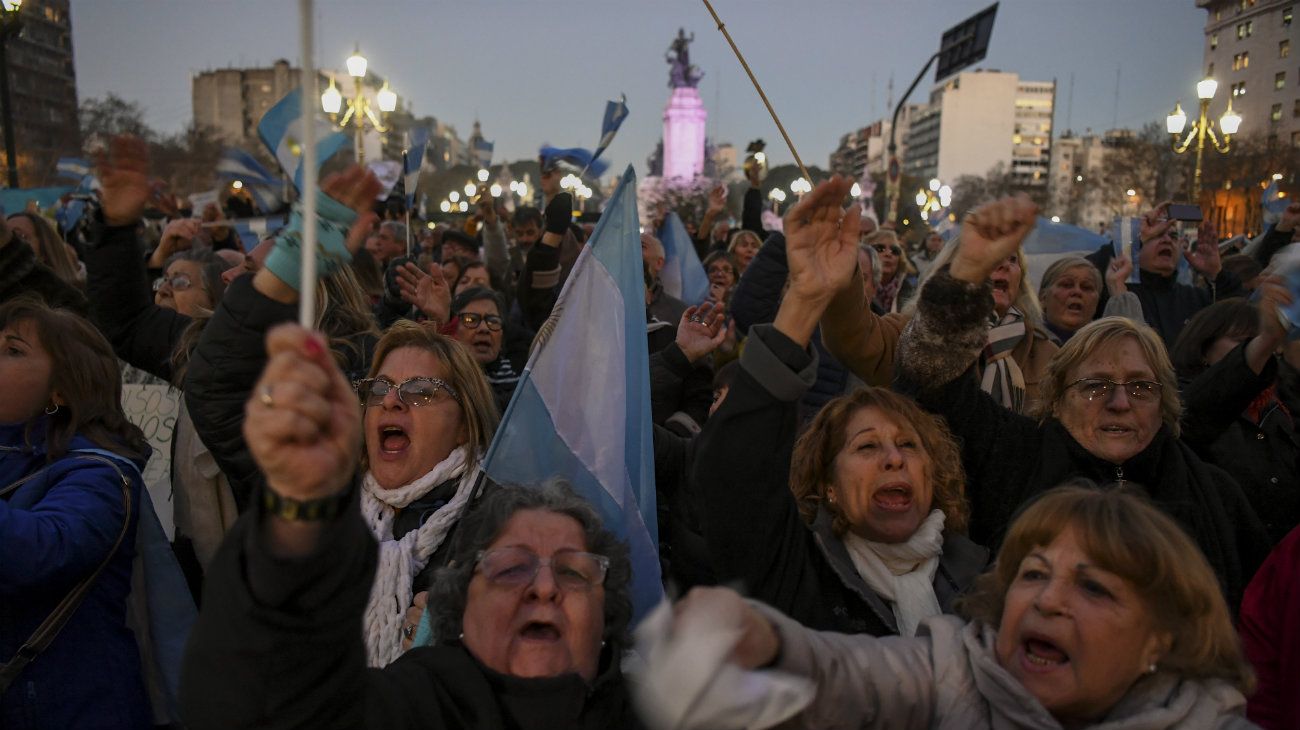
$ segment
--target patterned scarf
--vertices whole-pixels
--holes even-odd
[[[894,311],[893,306],[905,277],[905,272],[901,270],[902,266],[900,261],[900,270],[896,272],[893,278],[890,282],[879,286],[874,301],[884,312],[889,313]]]
[[[998,404],[1016,413],[1023,413],[1026,385],[1022,371],[1012,356],[1013,351],[1028,334],[1023,315],[1013,305],[1000,320],[991,321],[987,344],[983,353],[984,366],[981,385],[982,390],[990,394]]]

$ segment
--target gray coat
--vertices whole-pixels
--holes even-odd
[[[817,695],[803,711],[780,728],[916,728],[1061,730],[1059,722],[995,660],[994,645],[996,632],[992,627],[947,615],[927,619],[915,638],[854,636],[811,631],[766,606],[757,606],[777,628],[782,640],[781,657],[773,668],[813,680]],[[1245,698],[1225,681],[1184,680],[1167,672],[1140,679],[1100,723],[1090,726],[1097,730],[1234,730],[1257,727],[1244,718]]]

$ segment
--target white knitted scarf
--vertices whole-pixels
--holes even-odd
[[[911,638],[922,620],[942,613],[933,588],[933,581],[942,550],[945,514],[936,508],[922,523],[908,541],[896,544],[873,542],[849,532],[845,533],[844,542],[855,568],[868,586],[882,598],[890,603],[897,622],[900,636]]]
[[[467,448],[461,445],[429,472],[410,483],[395,489],[382,489],[368,469],[362,482],[361,511],[364,520],[379,544],[379,556],[376,574],[364,616],[364,628],[369,667],[384,667],[402,654],[401,635],[406,610],[412,605],[414,576],[422,570],[460,517],[472,494],[477,468],[467,468]],[[398,511],[426,494],[441,483],[459,476],[460,481],[453,498],[416,529],[412,530],[399,540],[393,537],[393,523]]]

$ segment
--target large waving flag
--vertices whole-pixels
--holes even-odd
[[[264,144],[276,158],[284,172],[292,177],[295,188],[300,189],[303,177],[301,144],[302,134],[301,88],[292,90],[264,114],[258,125],[259,136]],[[316,138],[317,162],[318,169],[311,172],[314,180],[321,165],[348,142],[348,135],[335,130],[327,121],[318,118],[316,122],[317,130]]]
[[[1281,215],[1288,205],[1289,201],[1282,195],[1279,189],[1277,180],[1271,180],[1269,185],[1263,190],[1262,201],[1263,222],[1266,227],[1276,224],[1280,219]]]
[[[59,159],[56,164],[56,172],[59,177],[81,180],[92,173],[92,164],[88,160],[81,158],[64,157]]]
[[[589,241],[581,253],[521,377],[483,466],[488,476],[499,482],[535,484],[555,475],[568,479],[600,512],[607,527],[629,543],[633,565],[631,593],[637,618],[644,616],[662,597],[658,550],[643,277],[634,171],[629,166]]]
[[[280,186],[280,180],[248,152],[234,148],[227,148],[221,153],[216,168],[216,172],[219,178],[229,180],[239,180],[246,184],[273,186]]]
[[[408,210],[414,208],[421,170],[430,133],[427,127],[416,127],[409,132],[409,142],[408,147],[403,154],[403,184],[407,202]]]
[[[690,305],[699,304],[709,296],[709,280],[689,235],[682,221],[675,212],[670,212],[666,217],[658,235],[665,251],[665,264],[660,276],[665,292],[674,297]]]

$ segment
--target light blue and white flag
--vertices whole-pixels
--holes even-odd
[[[550,320],[545,324],[485,460],[484,470],[495,482],[536,484],[555,475],[566,479],[600,511],[606,527],[629,544],[633,569],[631,592],[636,619],[644,616],[663,598],[659,562],[643,275],[634,171],[629,166],[562,290]]]
[[[1121,217],[1115,219],[1112,225],[1112,243],[1115,256],[1121,256],[1129,258],[1132,264],[1132,270],[1126,283],[1132,284],[1140,283],[1139,256],[1141,246],[1140,235],[1140,228],[1141,220],[1136,217]]]
[[[252,251],[260,242],[285,225],[285,220],[281,217],[263,217],[235,219],[228,221],[229,224],[239,237],[245,251]]]
[[[1290,202],[1284,197],[1279,189],[1277,180],[1271,180],[1269,185],[1264,190],[1262,196],[1262,205],[1263,223],[1265,227],[1272,226],[1276,224]]]
[[[481,138],[475,141],[475,146],[473,152],[476,161],[480,168],[489,168],[493,154],[494,143]]]
[[[592,159],[597,159],[612,142],[617,132],[629,113],[625,95],[621,95],[620,100],[616,101],[611,100],[607,102],[602,123],[602,130],[601,137]]]
[[[1093,253],[1113,239],[1106,236],[1075,225],[1063,223],[1055,223],[1045,217],[1039,217],[1033,230],[1028,234],[1023,243],[1023,248],[1026,254],[1072,254],[1081,255]]]
[[[419,181],[420,174],[429,137],[429,129],[425,127],[416,127],[409,132],[409,144],[407,150],[403,154],[403,164],[404,188],[408,209],[414,208]]]
[[[291,91],[265,113],[258,125],[259,136],[264,144],[277,160],[284,172],[292,178],[295,188],[300,189],[303,177],[301,140],[302,134],[301,88]],[[348,142],[348,135],[335,130],[324,118],[317,118],[316,150],[318,170],[312,171],[314,180],[320,166]]]
[[[689,305],[695,305],[704,301],[709,295],[709,282],[707,274],[700,261],[691,238],[679,216],[673,211],[666,216],[661,228],[657,233],[665,251],[665,264],[660,276],[665,292]]]
[[[377,194],[376,199],[381,200],[385,199],[403,176],[403,163],[396,161],[380,160],[367,163],[367,168],[375,175],[381,186],[381,191]]]
[[[92,170],[92,165],[89,161],[82,158],[77,158],[65,157],[58,160],[56,166],[57,175],[60,177],[80,180],[91,174]]]
[[[216,170],[217,176],[221,179],[234,181],[238,180],[248,185],[280,186],[281,182],[278,178],[249,153],[243,150],[234,148],[228,148],[223,150],[217,163]]]

